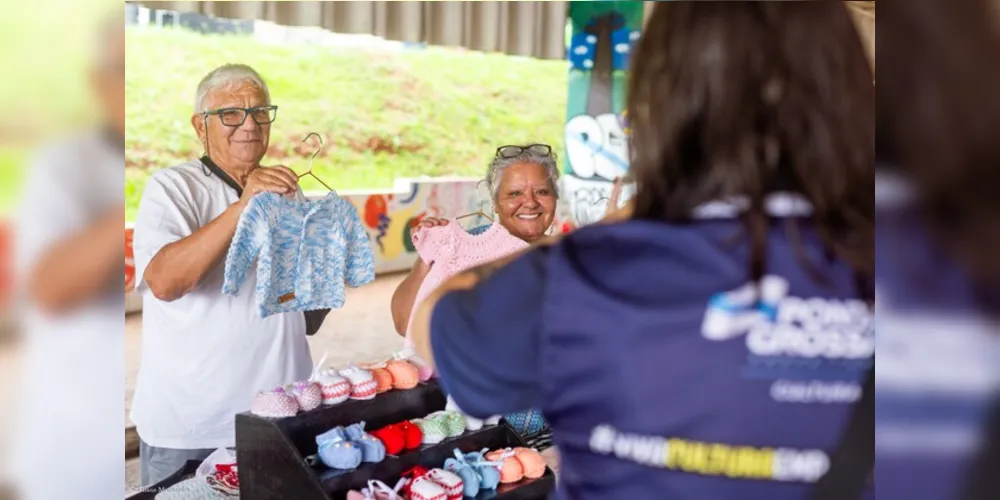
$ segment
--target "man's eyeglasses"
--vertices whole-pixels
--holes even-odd
[[[524,146],[518,145],[508,145],[499,147],[496,152],[496,158],[503,158],[505,159],[514,158],[521,155],[526,152],[542,156],[549,156],[552,152],[551,146],[544,144],[533,144]]]
[[[203,112],[202,116],[214,115],[218,115],[223,125],[231,127],[239,127],[243,125],[248,116],[251,116],[255,123],[259,125],[270,124],[276,119],[277,106],[272,105],[249,108],[222,108]]]

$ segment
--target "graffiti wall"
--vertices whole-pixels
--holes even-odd
[[[571,1],[569,11],[573,31],[567,53],[570,64],[568,83],[567,116],[565,128],[565,155],[562,191],[565,202],[562,215],[577,225],[585,225],[602,218],[614,179],[626,175],[629,163],[624,111],[628,61],[634,44],[638,40],[643,20],[643,3],[624,1]]]

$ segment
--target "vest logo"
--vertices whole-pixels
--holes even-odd
[[[748,378],[844,381],[856,381],[858,373],[868,369],[875,350],[873,313],[865,302],[857,299],[802,298],[789,295],[789,282],[780,276],[767,275],[757,284],[749,283],[731,291],[715,294],[710,298],[700,331],[707,340],[723,342],[744,336],[749,359],[743,375]]]

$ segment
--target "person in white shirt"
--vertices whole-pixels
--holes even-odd
[[[122,464],[123,429],[119,424],[124,413],[124,341],[123,328],[124,302],[124,102],[125,31],[119,13],[102,25],[99,50],[91,81],[104,121],[104,126],[70,135],[44,148],[31,164],[15,224],[16,272],[23,305],[17,309],[21,320],[22,370],[16,406],[4,409],[18,414],[10,464],[15,489],[23,500],[116,498],[126,478]],[[66,465],[55,477],[52,472],[53,458]]]
[[[187,460],[202,460],[217,448],[235,446],[234,414],[247,410],[255,392],[308,378],[313,365],[305,335],[315,333],[327,311],[312,313],[286,313],[260,318],[255,302],[255,277],[252,273],[236,295],[223,295],[223,263],[243,209],[255,194],[271,192],[302,198],[295,172],[283,166],[261,166],[278,107],[272,105],[267,85],[257,72],[246,65],[224,65],[210,72],[198,85],[192,124],[207,154],[201,158],[155,172],[147,183],[135,222],[134,249],[137,289],[143,300],[143,345],[131,416],[140,439],[140,472],[143,485],[153,485],[184,466]]]

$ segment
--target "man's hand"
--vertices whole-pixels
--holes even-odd
[[[288,195],[296,192],[298,187],[298,176],[290,169],[281,165],[269,167],[259,167],[250,171],[243,181],[243,194],[239,202],[245,206],[255,195],[265,192],[273,192],[282,195]]]

